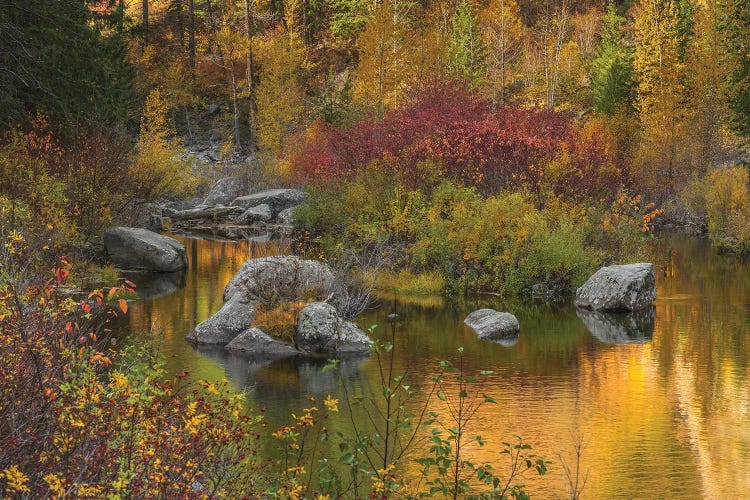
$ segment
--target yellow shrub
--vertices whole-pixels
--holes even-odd
[[[293,342],[294,335],[301,310],[311,301],[295,301],[293,302],[282,302],[276,305],[267,305],[261,302],[256,308],[254,320],[252,326],[257,327],[273,337],[289,342]]]
[[[706,175],[704,198],[708,224],[709,234],[714,243],[726,249],[736,251],[747,250],[750,246],[750,193],[748,189],[749,176],[746,168],[737,166],[733,168],[715,170]]]

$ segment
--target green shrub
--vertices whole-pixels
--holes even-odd
[[[407,276],[441,276],[443,289],[453,296],[467,292],[490,292],[510,294],[540,291],[549,295],[565,293],[580,285],[597,266],[613,261],[624,261],[638,252],[650,230],[651,221],[658,211],[623,192],[608,209],[566,203],[558,198],[550,198],[539,209],[530,195],[522,192],[506,193],[485,197],[474,188],[446,181],[430,187],[412,188],[396,176],[381,174],[377,166],[367,172],[334,188],[312,187],[306,201],[297,211],[297,221],[318,245],[324,255],[331,256],[345,248],[361,249],[373,244],[386,245],[390,248],[395,273],[408,283]],[[386,280],[392,289],[401,283],[391,275]],[[414,288],[410,285],[397,287],[407,290]]]

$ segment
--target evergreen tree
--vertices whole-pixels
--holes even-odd
[[[750,6],[746,0],[724,0],[719,3],[720,14],[719,19],[719,28],[723,35],[721,43],[725,53],[728,57],[731,69],[726,84],[725,90],[732,113],[731,119],[734,126],[743,135],[750,136]]]
[[[630,44],[623,43],[622,27],[627,19],[619,15],[614,3],[610,2],[607,12],[603,20],[601,40],[593,64],[592,87],[595,110],[611,115],[618,111],[632,108],[632,103],[634,86],[633,77],[633,50]]]
[[[480,27],[476,17],[475,8],[471,0],[461,0],[457,7],[453,20],[453,28],[451,37],[449,41],[449,71],[453,74],[466,79],[474,85],[478,85],[484,77],[486,72],[486,51],[482,39]]]
[[[125,50],[123,42],[116,33],[104,34],[107,24],[102,22],[102,13],[94,17],[85,0],[71,0],[56,2],[42,0],[8,1],[0,11],[0,130],[25,121],[36,112],[49,113],[58,123],[84,121],[96,127],[105,127],[124,120],[127,114],[131,97],[131,74],[124,61]]]

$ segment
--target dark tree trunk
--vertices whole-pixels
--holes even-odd
[[[149,21],[149,4],[148,0],[142,0],[142,26],[144,37],[144,42],[148,45]]]
[[[195,41],[195,23],[194,0],[188,0],[188,44],[189,62],[192,76],[194,77],[195,59],[196,54],[195,53],[196,48]]]

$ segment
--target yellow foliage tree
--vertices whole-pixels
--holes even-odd
[[[261,148],[274,155],[282,149],[285,139],[294,132],[301,121],[304,110],[303,93],[298,78],[306,63],[305,47],[299,37],[291,33],[280,33],[270,39],[262,48],[263,61],[259,84],[256,89],[257,112],[256,116],[257,138]]]
[[[685,102],[685,93],[682,83],[686,68],[679,56],[679,15],[677,2],[670,0],[650,0],[644,3],[642,12],[636,20],[636,47],[634,61],[634,69],[638,80],[636,105],[642,129],[642,141],[637,160],[636,173],[642,186],[651,190],[652,195],[658,197],[671,197],[675,192],[676,182],[686,179],[684,149],[681,142],[688,117]]]
[[[491,83],[491,91],[494,101],[503,104],[506,100],[507,87],[513,72],[513,66],[520,56],[523,44],[524,28],[520,15],[520,10],[515,0],[500,0],[491,3],[480,13],[480,20],[483,26],[483,34],[485,45],[489,48],[488,67],[489,79]]]
[[[404,95],[411,76],[411,47],[407,40],[407,32],[404,20],[398,14],[391,0],[378,5],[360,37],[358,45],[359,51],[359,61],[354,89],[356,97],[365,102],[374,102],[378,113],[382,115],[385,108],[397,105]]]
[[[195,188],[196,180],[192,174],[188,165],[180,160],[180,148],[170,138],[174,133],[167,123],[167,117],[168,105],[161,95],[160,90],[156,89],[150,92],[146,100],[144,111],[141,120],[138,153],[134,162],[129,169],[129,174],[134,190],[138,197],[147,201],[162,199],[171,196],[186,196]]]

